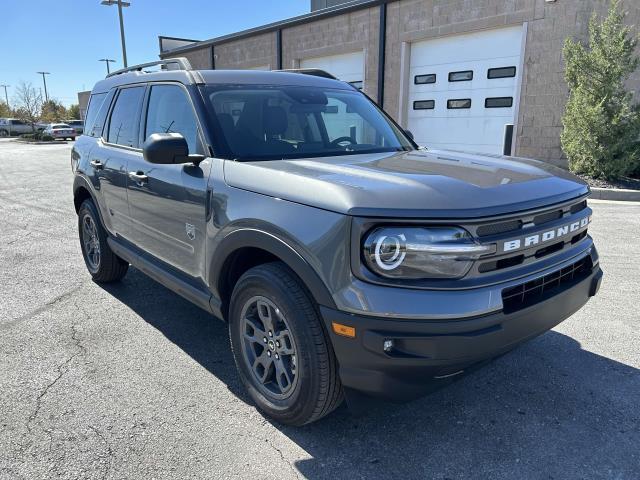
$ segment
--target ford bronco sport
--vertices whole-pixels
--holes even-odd
[[[186,59],[173,59],[114,72],[93,87],[84,131],[72,149],[73,189],[82,252],[88,269],[96,283],[121,280],[130,265],[228,323],[232,350],[240,377],[257,406],[275,420],[296,426],[320,419],[343,401],[370,396],[409,401],[551,328],[577,311],[598,291],[602,275],[596,250],[587,232],[592,212],[587,205],[588,186],[567,172],[534,160],[419,148],[401,128],[359,90],[320,71],[286,72],[191,70]],[[152,64],[162,64],[162,71],[148,72]]]

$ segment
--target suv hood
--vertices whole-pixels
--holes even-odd
[[[535,160],[440,150],[420,150],[410,152],[365,154],[286,160],[257,161],[249,162],[225,161],[225,180],[231,186],[348,215],[381,217],[464,218],[498,215],[541,207],[565,201],[588,193],[589,189],[582,180],[561,169]]]

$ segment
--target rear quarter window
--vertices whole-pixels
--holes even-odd
[[[98,112],[104,101],[107,96],[107,92],[103,93],[99,93],[91,95],[85,120],[87,125],[87,132],[92,136],[96,136],[92,134],[93,126],[97,116]]]

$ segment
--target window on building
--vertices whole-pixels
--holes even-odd
[[[145,89],[144,87],[131,87],[120,90],[110,117],[107,141],[111,143],[125,146],[134,147],[138,146],[138,137],[139,110]]]
[[[494,68],[488,69],[487,78],[489,79],[508,78],[515,77],[516,73],[516,66],[509,66],[505,67]]]
[[[435,105],[435,101],[433,100],[418,100],[413,102],[413,109],[416,110],[423,110],[434,109]]]
[[[181,87],[174,85],[154,85],[151,89],[147,111],[145,133],[145,139],[154,133],[180,133],[186,140],[191,154],[199,152],[198,141],[198,131],[196,118],[190,101],[186,93]]]
[[[513,97],[494,97],[490,98],[485,98],[485,108],[508,108],[513,106]]]
[[[436,74],[425,74],[423,75],[416,75],[414,78],[414,84],[418,85],[425,84],[431,84],[436,83]]]
[[[473,80],[473,71],[471,70],[466,70],[468,71],[449,72],[448,77],[448,81],[450,82],[454,82],[469,81]]]
[[[471,106],[471,99],[449,99],[447,102],[447,108],[450,109],[469,109]]]

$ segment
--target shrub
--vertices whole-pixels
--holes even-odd
[[[52,136],[47,134],[41,131],[40,131],[32,133],[26,134],[21,135],[20,138],[27,140],[34,141],[52,141],[56,139]]]
[[[624,15],[618,11],[619,0],[613,0],[606,19],[600,23],[594,13],[589,24],[589,43],[587,47],[571,39],[566,40],[563,53],[566,63],[565,77],[569,87],[570,93],[563,119],[564,130],[561,136],[562,147],[568,159],[571,171],[586,174],[598,178],[612,179],[629,174],[640,167],[640,107],[633,104],[632,94],[625,89],[625,82],[639,65],[639,59],[633,54],[638,41],[623,23]]]

